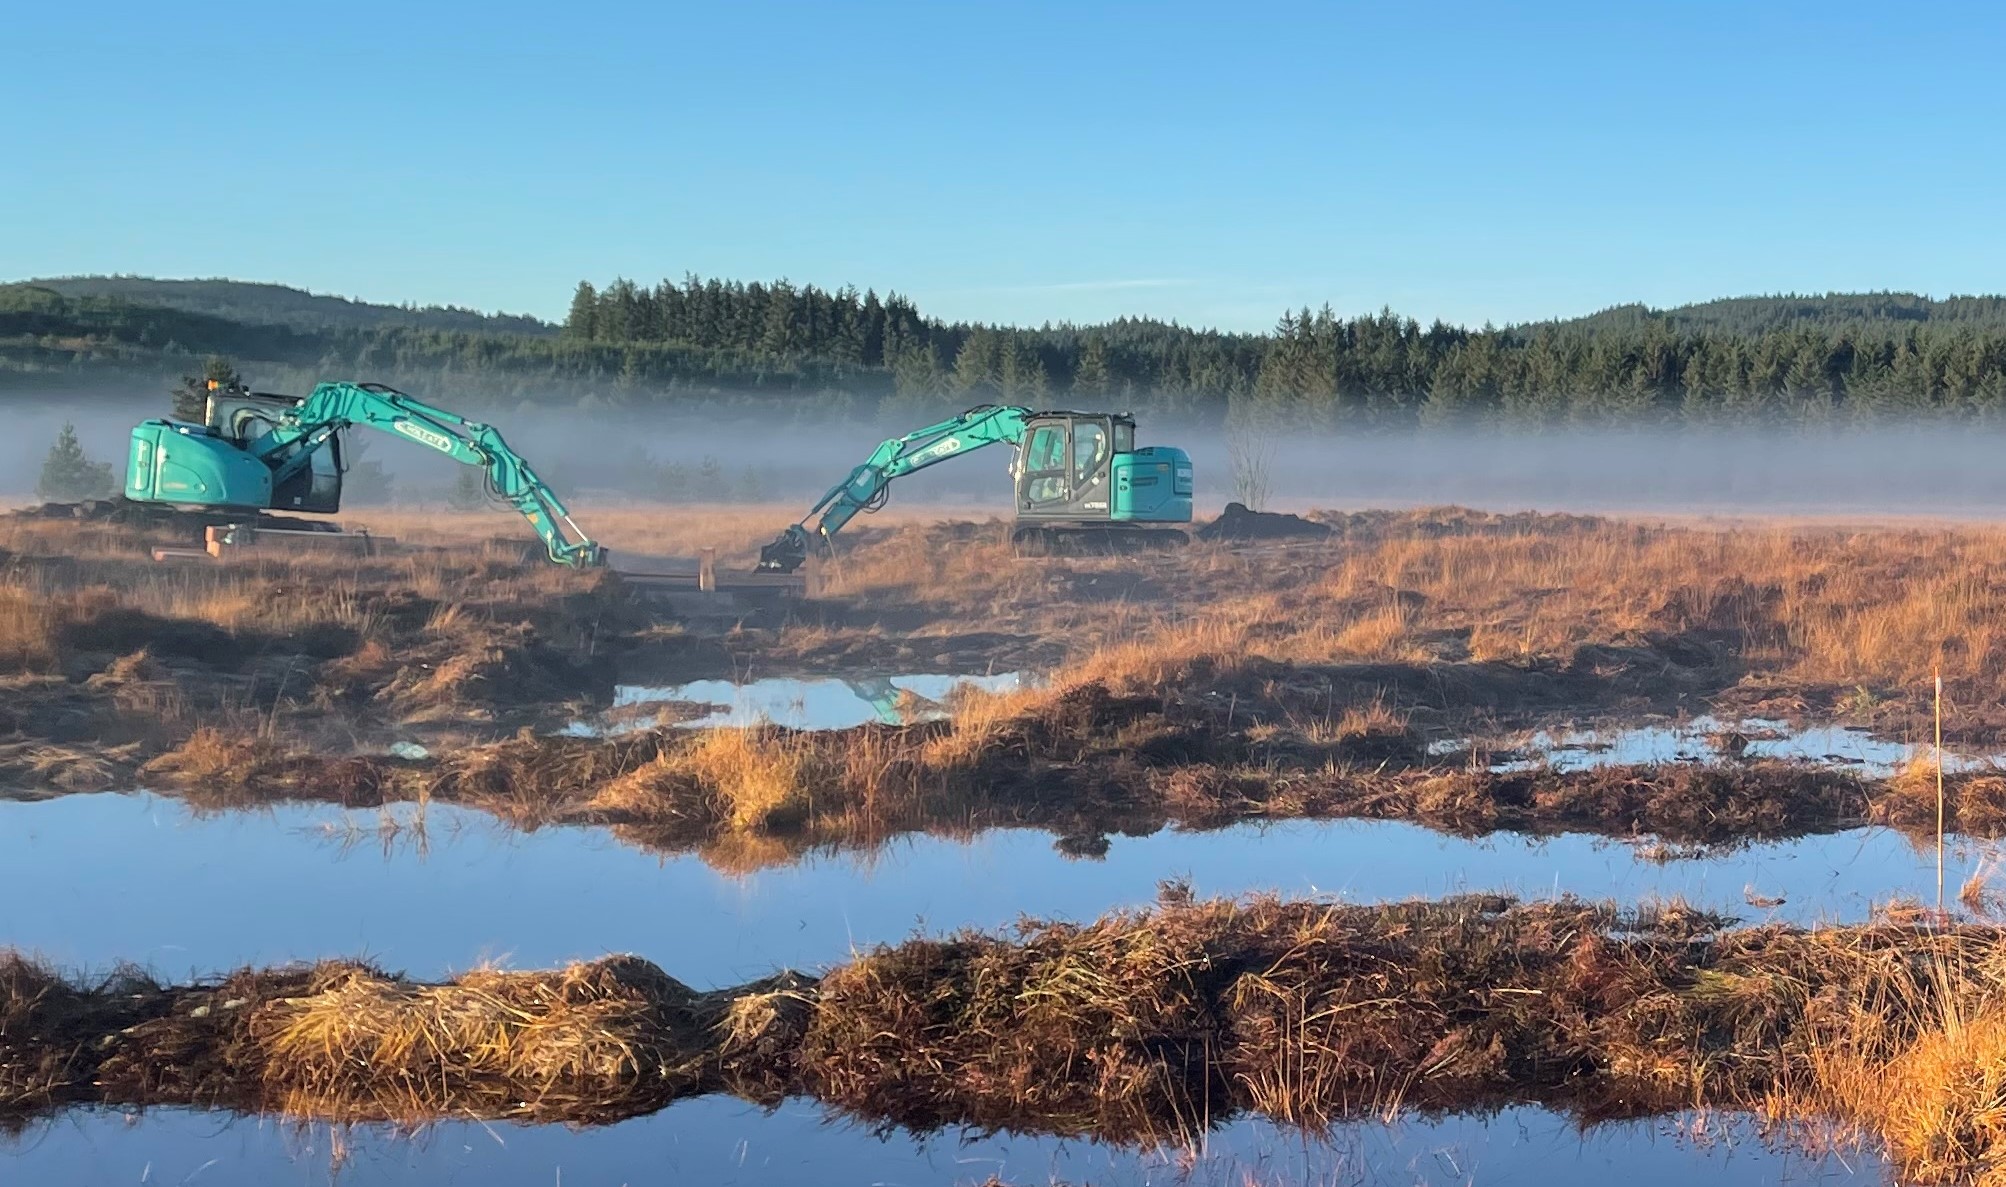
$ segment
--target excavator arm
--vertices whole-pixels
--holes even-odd
[[[383,385],[330,382],[317,384],[310,395],[268,433],[248,446],[272,471],[277,485],[307,468],[314,453],[343,429],[356,424],[395,434],[483,470],[490,494],[513,505],[532,525],[555,562],[580,568],[604,563],[604,550],[579,529],[556,494],[506,442],[495,428],[425,404],[409,395]]]
[[[1021,407],[986,405],[972,408],[958,416],[881,443],[866,462],[852,470],[849,476],[822,496],[802,518],[761,549],[759,571],[792,572],[805,563],[812,538],[818,537],[826,544],[857,514],[875,511],[887,501],[892,480],[994,443],[1020,443],[1032,411]],[[814,520],[814,536],[807,525]]]

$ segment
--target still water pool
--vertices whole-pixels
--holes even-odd
[[[926,930],[1003,926],[1022,913],[1082,919],[1151,902],[1160,878],[1186,876],[1203,895],[1273,891],[1365,901],[1486,889],[1636,900],[1672,896],[1758,918],[1855,920],[1889,897],[1933,895],[1935,859],[1887,830],[1860,830],[1667,862],[1642,861],[1630,846],[1583,837],[1456,839],[1393,822],[1304,822],[1116,839],[1104,860],[1067,859],[1043,832],[1004,829],[965,839],[918,835],[867,853],[828,853],[746,876],[716,872],[693,856],[658,857],[586,827],[516,833],[475,812],[433,807],[420,840],[410,808],[386,815],[307,805],[200,817],[168,797],[108,794],[0,804],[0,941],[74,968],[134,960],[170,978],[284,960],[356,955],[427,978],[491,959],[529,968],[616,951],[636,951],[697,986],[735,983],[786,966],[812,970],[845,960],[857,948]],[[993,1174],[1013,1183],[1526,1183],[1804,1182],[1880,1176],[1871,1160],[1808,1160],[1749,1140],[1695,1143],[1671,1120],[1575,1132],[1568,1121],[1537,1111],[1354,1128],[1315,1144],[1248,1120],[1214,1133],[1196,1160],[1036,1138],[874,1135],[798,1102],[771,1113],[721,1099],[686,1102],[655,1116],[596,1130],[451,1124],[409,1139],[375,1132],[341,1135],[340,1183],[979,1183]],[[166,1109],[135,1119],[81,1111],[43,1122],[0,1148],[0,1182],[328,1183],[338,1136],[326,1130]],[[1950,886],[1990,859],[1986,848],[1961,844],[1951,851]],[[1781,905],[1748,907],[1748,894]]]
[[[876,1135],[797,1102],[770,1113],[727,1098],[687,1101],[656,1115],[600,1129],[444,1124],[414,1136],[353,1133],[168,1110],[130,1121],[113,1114],[71,1114],[0,1146],[0,1180],[19,1183],[188,1184],[209,1187],[476,1185],[480,1187],[612,1187],[644,1185],[940,1187],[997,1180],[1018,1187],[1092,1183],[1097,1187],[1281,1187],[1386,1184],[1402,1187],[1674,1187],[1703,1182],[1732,1187],[1880,1182],[1884,1172],[1875,1160],[1857,1155],[1814,1157],[1766,1145],[1738,1127],[1694,1138],[1691,1128],[1721,1124],[1697,1119],[1598,1126],[1583,1133],[1563,1118],[1535,1110],[1508,1110],[1496,1116],[1349,1127],[1316,1142],[1249,1120],[1214,1130],[1198,1151],[1123,1151],[1083,1142],[995,1137]]]

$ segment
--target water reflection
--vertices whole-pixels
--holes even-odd
[[[601,720],[574,722],[564,732],[572,736],[607,736],[664,723],[662,719],[636,711],[654,705],[708,707],[709,712],[675,713],[665,723],[688,727],[743,726],[767,723],[800,729],[843,729],[878,721],[893,724],[944,716],[956,689],[964,686],[991,692],[1012,692],[1026,685],[1025,673],[1010,672],[985,676],[910,674],[832,678],[769,678],[740,683],[720,679],[668,686],[617,685],[612,705]]]
[[[19,1182],[190,1183],[210,1187],[266,1187],[270,1184],[478,1184],[482,1187],[682,1183],[745,1187],[804,1183],[897,1185],[978,1184],[990,1179],[1031,1187],[1066,1181],[1108,1187],[1166,1184],[1224,1187],[1380,1183],[1456,1187],[1466,1184],[1600,1187],[1617,1180],[1634,1187],[1706,1182],[1736,1185],[1878,1182],[1884,1177],[1878,1161],[1860,1156],[1817,1158],[1762,1143],[1744,1125],[1703,1117],[1599,1126],[1582,1133],[1565,1119],[1532,1109],[1508,1110],[1492,1118],[1404,1119],[1387,1126],[1348,1127],[1327,1141],[1310,1141],[1254,1120],[1214,1130],[1198,1151],[1132,1152],[1081,1142],[999,1136],[883,1137],[827,1118],[814,1106],[793,1102],[770,1114],[736,1101],[708,1099],[686,1102],[657,1115],[598,1130],[446,1124],[411,1138],[374,1132],[346,1133],[163,1109],[130,1122],[116,1115],[76,1114],[51,1122],[0,1153],[0,1172]]]
[[[1847,767],[1867,776],[1890,777],[1911,761],[1930,759],[1932,748],[1878,738],[1862,728],[1828,725],[1794,728],[1787,722],[1756,718],[1727,721],[1704,714],[1682,724],[1539,730],[1491,763],[1491,770],[1507,771],[1549,766],[1557,770],[1579,770],[1605,766],[1717,762],[1727,759],[1777,759]],[[1962,755],[1946,749],[1943,766],[1951,772],[2006,764],[2006,755]],[[1472,740],[1459,737],[1430,744],[1429,752],[1438,757],[1468,750]]]
[[[844,961],[857,947],[903,938],[915,928],[1003,927],[1021,914],[1082,919],[1152,901],[1161,878],[1185,876],[1207,896],[1265,891],[1369,901],[1485,890],[1626,900],[1674,896],[1755,919],[1856,920],[1890,898],[1934,895],[1935,859],[1890,830],[1862,829],[1663,862],[1651,850],[1584,836],[1452,838],[1397,821],[1302,821],[1115,839],[1104,860],[1064,858],[1043,830],[995,830],[969,838],[907,836],[872,852],[827,853],[737,877],[712,870],[694,855],[664,857],[625,847],[603,830],[566,827],[518,834],[481,813],[438,806],[380,813],[304,805],[202,817],[164,796],[100,794],[0,805],[0,943],[43,953],[60,963],[98,968],[128,958],[172,977],[254,963],[358,954],[427,977],[496,957],[527,968],[620,951],[637,952],[696,985],[739,983],[785,966],[810,969]],[[1952,891],[1988,860],[1989,845],[1956,843],[1947,875]]]

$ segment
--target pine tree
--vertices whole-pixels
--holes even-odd
[[[907,349],[899,354],[894,365],[894,391],[897,396],[917,404],[924,404],[939,394],[941,377],[939,353],[937,346],[928,344],[923,347]]]
[[[76,435],[73,424],[65,423],[46,457],[36,489],[38,497],[52,501],[65,502],[107,497],[113,493],[114,474],[112,464],[93,462],[84,451]]]
[[[977,329],[963,342],[956,356],[951,383],[952,389],[958,393],[985,392],[993,389],[995,376],[999,370],[999,343],[988,330]]]
[[[797,307],[797,294],[791,283],[783,279],[776,282],[767,292],[765,301],[756,315],[761,318],[758,348],[770,356],[784,356],[792,352],[797,344],[797,323],[801,312]]]
[[[1099,335],[1093,335],[1086,339],[1081,351],[1074,378],[1073,389],[1078,394],[1098,397],[1104,395],[1109,388],[1110,376],[1105,343]]]
[[[230,389],[241,385],[241,377],[227,358],[220,355],[210,355],[205,361],[203,374],[199,376],[184,376],[180,384],[171,393],[173,401],[171,415],[176,420],[191,423],[203,423],[207,414],[207,401],[212,391]]]
[[[641,352],[630,347],[621,352],[622,365],[615,384],[623,391],[630,391],[641,385],[644,380],[644,365]]]
[[[562,332],[565,337],[588,341],[596,337],[596,325],[598,302],[596,289],[590,282],[581,280],[575,291]]]

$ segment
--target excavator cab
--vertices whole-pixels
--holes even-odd
[[[1112,415],[1059,412],[1042,414],[1028,421],[1023,445],[1018,454],[1017,507],[1019,518],[1080,520],[1109,518],[1110,511],[1109,479],[1117,424],[1125,432],[1128,448],[1133,449],[1134,421]]]
[[[1112,413],[1046,412],[1035,415],[1028,422],[1016,464],[1017,511],[1019,520],[1038,521],[1141,523],[1183,523],[1191,520],[1192,466],[1183,450],[1158,446],[1136,448],[1135,423],[1131,415]]]
[[[275,429],[286,414],[295,411],[303,401],[301,397],[251,392],[241,386],[217,388],[213,384],[206,408],[206,422],[211,431],[241,449],[246,449]],[[342,433],[336,432],[320,450],[311,455],[306,468],[275,484],[268,503],[272,509],[331,515],[339,511],[344,469]]]

